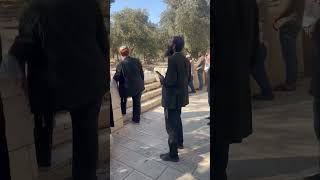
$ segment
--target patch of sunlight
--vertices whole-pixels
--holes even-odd
[[[118,172],[123,173],[125,173],[129,171],[128,169],[122,169]]]
[[[193,177],[194,176],[189,173],[187,173],[177,178],[176,180],[195,180],[195,178]]]
[[[203,158],[202,159],[198,164],[198,167],[196,171],[199,173],[203,173],[209,171],[210,171],[210,153],[208,153],[210,152],[206,153],[199,156]]]

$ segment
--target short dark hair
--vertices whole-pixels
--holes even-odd
[[[171,46],[172,45],[175,45],[175,51],[177,52],[181,52],[183,49],[185,44],[183,36],[173,36],[170,41]]]

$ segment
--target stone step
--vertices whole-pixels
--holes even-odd
[[[53,151],[52,152],[52,167],[49,169],[44,171],[40,171],[38,180],[63,180],[69,178],[71,175],[72,153],[72,142],[68,142],[68,143],[57,145],[59,146],[54,147]],[[106,163],[105,162],[109,160],[110,156],[110,138],[109,133],[105,130],[100,130],[99,133],[99,169],[103,169],[106,167],[104,167]]]
[[[144,92],[141,98],[141,102],[144,103],[142,102],[146,102],[152,99],[152,98],[161,96],[162,90],[161,88],[158,88],[151,91],[149,91],[145,93]],[[132,98],[128,98],[127,107],[128,108],[132,107]]]
[[[161,96],[157,96],[147,101],[142,103],[141,106],[141,113],[143,113],[155,108],[161,105]],[[127,113],[123,118],[124,122],[127,121],[131,120],[132,116],[132,108],[127,108]]]
[[[53,136],[53,146],[58,146],[61,144],[63,144],[72,140],[72,126],[70,114],[65,112],[61,112],[63,113],[58,113],[55,118],[56,122],[54,129]],[[104,122],[105,118],[104,116],[108,116],[109,108],[107,105],[103,105],[101,108],[99,120],[99,128],[102,129],[106,128],[106,123]]]
[[[148,92],[149,91],[155,90],[156,89],[161,88],[161,86],[160,82],[156,81],[145,85],[145,88],[144,93]]]

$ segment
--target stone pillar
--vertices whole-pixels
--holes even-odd
[[[110,130],[112,130],[112,132],[122,127],[123,127],[123,118],[121,112],[120,101],[120,97],[117,86],[116,81],[112,79],[110,83],[110,91],[112,100],[112,104],[114,120],[114,127]]]

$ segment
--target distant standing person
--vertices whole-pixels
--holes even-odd
[[[168,57],[168,66],[167,71],[165,77],[161,79],[162,89],[162,106],[164,107],[164,111],[166,128],[168,135],[169,153],[161,154],[160,157],[163,161],[171,161],[175,162],[179,161],[178,148],[183,148],[183,131],[181,117],[181,108],[189,104],[188,85],[191,76],[186,57],[182,53],[184,46],[184,41],[183,37],[179,36],[174,36],[170,41],[167,53]]]
[[[302,19],[304,11],[305,0],[291,0],[289,4],[286,8],[275,20],[273,26],[275,30],[279,31],[279,35],[283,58],[285,60],[286,68],[286,82],[280,85],[275,88],[276,91],[292,91],[296,90],[296,84],[298,76],[298,70],[297,45],[297,40],[298,34],[302,27]],[[276,0],[273,2],[277,2],[280,0]]]
[[[198,56],[199,56],[199,58],[197,62],[196,67],[199,83],[199,90],[201,91],[203,89],[204,83],[203,75],[204,75],[205,59],[205,52],[200,52]]]
[[[3,180],[11,180],[10,171],[9,155],[8,150],[6,136],[6,130],[5,119],[3,109],[2,99],[0,93],[0,179]],[[1,35],[0,38],[0,64],[2,61],[2,46]]]
[[[266,69],[265,64],[265,63],[267,56],[267,48],[264,41],[262,28],[262,24],[260,21],[260,40],[259,47],[255,56],[256,60],[251,74],[254,79],[257,83],[261,90],[261,93],[253,96],[253,99],[258,100],[272,100],[275,98],[274,97]]]
[[[211,65],[210,60],[210,53],[209,53],[207,54],[206,55],[206,60],[205,69],[204,69],[206,74],[207,88],[208,98],[208,102],[210,109],[211,107],[211,99],[210,84],[210,63]],[[210,120],[210,111],[209,113],[209,117],[205,118],[208,119]],[[207,125],[210,125],[210,123],[209,121]]]
[[[187,60],[188,65],[189,63],[190,68],[190,72],[191,76],[188,84],[191,90],[191,93],[196,93],[196,91],[194,87],[193,80],[193,65],[192,58],[190,54],[189,54],[186,56]]]
[[[303,25],[306,34],[312,38],[313,45],[312,49],[313,55],[313,72],[311,84],[311,92],[314,98],[313,102],[314,124],[314,129],[316,137],[318,141],[318,148],[320,148],[320,60],[320,23],[320,0],[306,0],[305,11]],[[317,174],[304,178],[311,180],[320,180],[320,173],[318,172]],[[317,168],[320,169],[320,159],[318,154],[318,163],[319,163]]]
[[[121,60],[119,64],[118,64],[116,68],[116,72],[114,75],[113,79],[119,83],[119,92],[121,99],[121,110],[123,115],[127,114],[126,113],[127,98],[132,96],[133,104],[133,115],[132,120],[135,124],[140,122],[141,107],[141,97],[143,92],[145,88],[144,83],[144,74],[142,65],[139,59],[134,58],[129,56],[130,52],[129,48],[126,46],[122,46],[118,49],[121,56]]]

